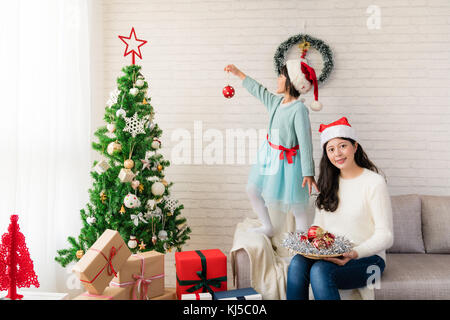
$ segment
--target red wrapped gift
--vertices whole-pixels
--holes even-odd
[[[176,272],[177,280],[176,289],[178,300],[180,300],[182,294],[188,294],[204,292],[209,292],[212,296],[214,292],[227,290],[227,257],[218,249],[212,249],[208,250],[202,250],[179,252],[175,253]]]

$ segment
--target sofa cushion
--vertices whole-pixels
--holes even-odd
[[[424,195],[421,196],[422,204],[422,215],[423,235],[425,247],[427,253],[450,253],[450,196],[432,196]]]
[[[450,299],[450,262],[450,255],[444,254],[387,254],[386,259],[386,267],[381,277],[380,289],[375,289],[375,300],[388,300],[395,299],[408,300],[425,299],[429,300],[446,299]]]
[[[391,196],[393,220],[394,241],[393,246],[386,251],[389,253],[424,253],[425,251],[422,235],[421,223],[422,225],[421,216],[421,198],[417,195],[399,195],[397,196]]]

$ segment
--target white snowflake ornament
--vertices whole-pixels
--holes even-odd
[[[126,124],[125,128],[123,130],[124,132],[128,132],[131,134],[133,138],[138,134],[145,134],[145,131],[144,126],[145,120],[140,120],[137,115],[137,113],[136,113],[131,117],[124,117]]]
[[[174,198],[166,197],[164,198],[165,206],[164,204],[165,209],[168,209],[170,213],[170,215],[173,215],[175,210],[177,207],[178,200],[172,199]]]

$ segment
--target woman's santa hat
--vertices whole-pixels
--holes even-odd
[[[319,130],[320,134],[321,146],[323,149],[324,144],[331,140],[335,138],[350,138],[357,141],[356,133],[349,123],[346,117],[342,117],[342,118],[336,121],[329,124],[321,124]]]
[[[322,108],[322,104],[318,100],[318,84],[315,71],[308,63],[303,54],[301,59],[293,59],[286,61],[286,65],[289,77],[291,82],[296,90],[303,94],[307,93],[311,88],[314,85],[314,94],[315,100],[311,103],[310,108],[315,111],[320,111]]]

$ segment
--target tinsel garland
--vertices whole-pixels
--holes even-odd
[[[321,255],[325,256],[340,255],[346,252],[351,251],[353,247],[353,243],[344,237],[340,236],[336,236],[333,245],[326,249],[318,249],[311,244],[308,240],[304,241],[300,240],[302,235],[307,237],[307,233],[289,232],[286,238],[282,240],[281,246],[285,247],[292,253],[297,253],[308,256],[309,255]]]
[[[332,52],[328,45],[321,40],[313,37],[307,34],[298,34],[291,37],[285,41],[280,44],[275,53],[274,58],[275,70],[279,76],[281,69],[285,64],[286,55],[288,51],[293,45],[306,41],[310,43],[311,47],[315,48],[322,56],[323,62],[323,68],[320,75],[317,79],[319,83],[323,83],[329,76],[334,66]]]

